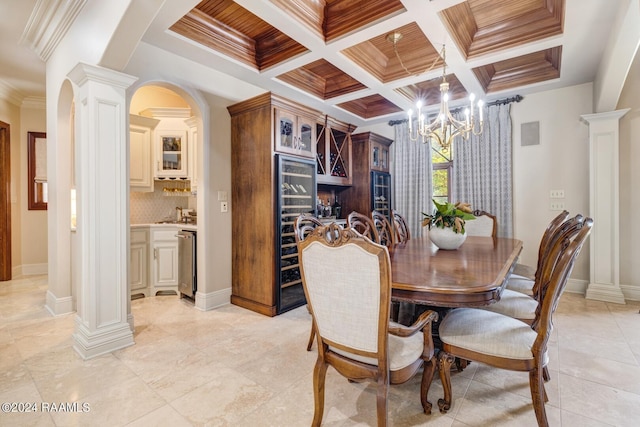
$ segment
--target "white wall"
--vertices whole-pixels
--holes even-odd
[[[640,300],[640,265],[637,261],[640,257],[640,248],[636,244],[640,238],[640,223],[636,218],[640,209],[640,171],[637,166],[640,162],[640,99],[638,95],[640,91],[640,54],[637,54],[635,60],[632,65],[620,97],[617,109],[631,108],[631,109],[620,121],[620,241],[620,285],[626,299]]]
[[[514,236],[524,242],[524,247],[521,257],[521,262],[531,265],[536,265],[538,248],[541,236],[551,219],[560,212],[550,210],[550,190],[564,190],[565,198],[556,200],[564,203],[566,209],[573,215],[581,213],[587,217],[589,212],[588,125],[579,120],[581,115],[592,113],[592,83],[528,95],[519,103],[513,103],[511,111],[513,134]],[[569,290],[583,292],[588,284],[589,274],[589,260],[588,245],[585,246],[576,263],[572,276],[573,281],[568,285]],[[521,124],[526,123],[539,121],[540,137],[540,145],[521,146]]]

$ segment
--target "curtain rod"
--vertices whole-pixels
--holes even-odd
[[[517,95],[512,97],[500,99],[485,104],[486,106],[505,105],[515,102],[519,102],[525,98],[521,95]],[[388,122],[388,125],[391,126],[404,123],[408,121],[408,119],[403,119],[399,120],[392,120]],[[457,112],[462,111],[462,108],[458,108],[451,110],[453,113]]]

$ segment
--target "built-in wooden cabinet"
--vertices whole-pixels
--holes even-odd
[[[152,164],[153,164],[153,155],[154,131],[160,120],[131,114],[130,116],[129,132],[130,154],[130,191],[141,192],[152,192],[154,188]]]
[[[316,118],[287,109],[280,107],[275,107],[275,117],[276,117],[274,141],[276,151],[314,159],[316,155]]]
[[[385,215],[390,215],[391,199],[391,177],[389,173],[389,150],[393,140],[371,132],[365,132],[351,135],[353,164],[352,175],[352,185],[344,189],[340,194],[343,215],[347,216],[350,212],[355,211],[365,214],[369,214],[374,209],[380,210]]]
[[[316,191],[315,172],[315,158],[309,156],[316,151],[298,150],[295,155],[288,151],[296,133],[290,134],[288,129],[282,132],[282,122],[298,127],[296,123],[307,123],[301,117],[310,119],[313,137],[316,124],[324,120],[319,112],[268,93],[228,107],[231,118],[231,158],[232,178],[231,205],[233,210],[232,225],[232,303],[271,317],[305,303],[301,283],[296,275],[297,267],[297,250],[292,229],[292,220],[300,212],[313,211]]]
[[[323,122],[317,124],[317,141],[316,148],[318,183],[330,185],[351,185],[353,181],[352,174],[352,149],[351,132],[356,128],[354,126],[337,121],[326,116]]]

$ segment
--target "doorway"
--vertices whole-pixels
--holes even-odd
[[[0,215],[0,281],[4,281],[11,280],[12,276],[11,255],[11,207],[10,174],[10,128],[9,124],[0,121],[0,210],[3,214]]]

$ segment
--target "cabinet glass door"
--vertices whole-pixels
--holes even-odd
[[[164,136],[162,139],[162,169],[165,171],[182,169],[182,139],[178,136]]]
[[[314,213],[316,196],[316,166],[314,161],[298,159],[277,154],[278,178],[278,202],[276,220],[276,228],[278,232],[276,246],[276,251],[279,255],[276,262],[279,273],[277,308],[278,314],[300,306],[306,304],[299,268],[299,261],[294,230],[294,219],[302,213]]]
[[[376,210],[386,216],[391,222],[391,209],[390,211],[391,204],[391,177],[389,173],[386,173],[373,171],[371,174],[371,178],[372,210]]]
[[[315,158],[315,121],[296,115],[285,110],[276,109],[276,129],[275,150],[281,152],[311,158]]]
[[[172,131],[161,131],[159,138],[158,154],[156,158],[158,164],[156,174],[158,178],[187,178],[187,135],[185,131],[170,130]]]

